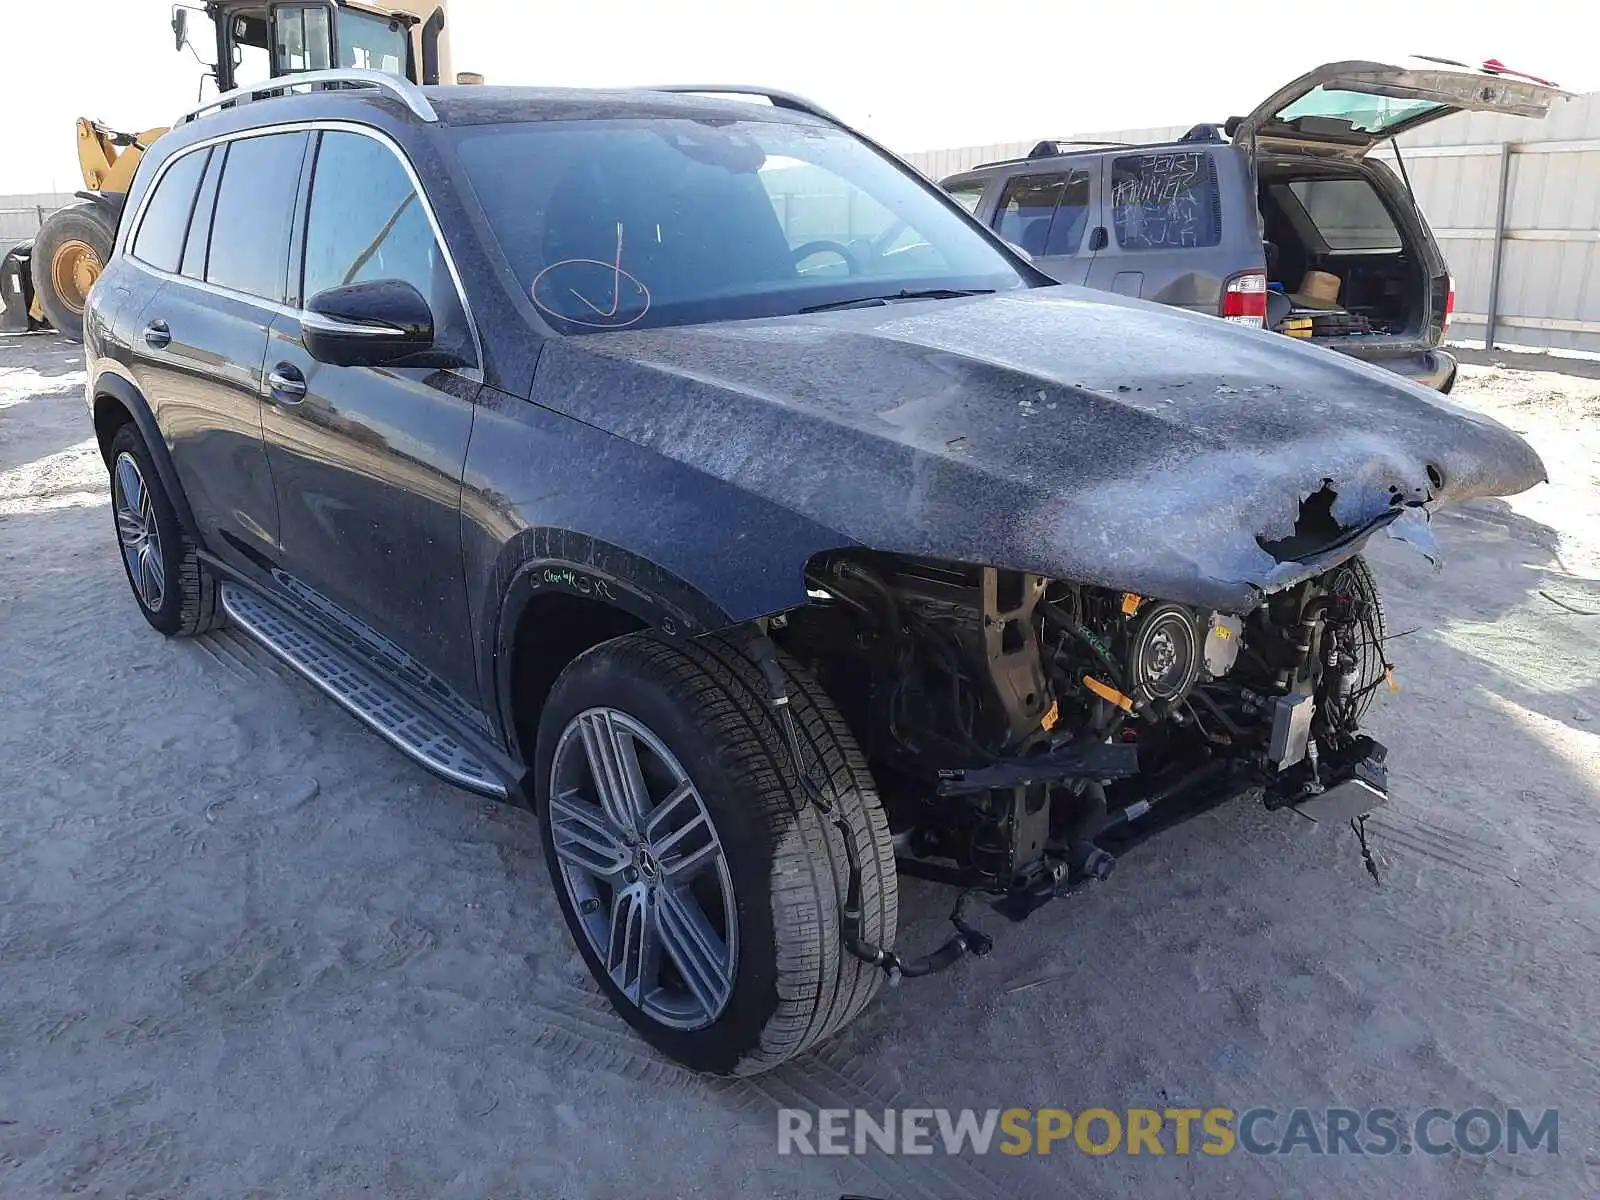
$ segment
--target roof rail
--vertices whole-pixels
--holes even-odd
[[[672,84],[651,86],[639,90],[675,93],[690,93],[755,97],[768,99],[773,106],[806,113],[835,125],[848,128],[842,120],[824,108],[803,97],[787,91],[756,85],[698,84],[693,85]]]
[[[1101,146],[1117,147],[1131,145],[1126,142],[1091,139],[1087,140],[1053,139],[1045,139],[1036,143],[1026,157],[1030,159],[1055,156],[1071,152],[1061,147],[1078,147],[1083,148]]]
[[[1037,142],[1026,156],[977,163],[957,174],[997,167],[1028,163],[1041,158],[1056,157],[1097,147],[1127,147],[1135,144],[1123,142],[1090,140],[1079,141],[1058,139],[1048,139]]]
[[[316,90],[334,90],[352,87],[369,87],[385,92],[402,102],[417,118],[430,123],[437,122],[437,113],[420,88],[405,78],[386,72],[364,68],[346,68],[331,70],[295,72],[219,94],[197,108],[181,116],[174,124],[181,125],[217,110],[233,107],[301,88]]]

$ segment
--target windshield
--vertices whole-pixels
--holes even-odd
[[[1388,98],[1370,93],[1327,88],[1318,86],[1286,106],[1276,114],[1276,121],[1289,123],[1306,116],[1326,117],[1346,121],[1356,133],[1378,134],[1446,106],[1436,101]]]
[[[815,305],[933,290],[996,290],[1026,285],[1007,256],[924,184],[843,130],[810,124],[653,118],[511,124],[463,129],[459,154],[518,282],[553,326],[565,333],[672,325],[795,313]]]
[[[407,76],[408,38],[406,26],[398,20],[342,8],[338,17],[340,66],[374,69]]]

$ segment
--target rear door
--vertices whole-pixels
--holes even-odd
[[[1199,144],[1195,147],[1134,148],[1103,154],[1099,196],[1099,237],[1105,244],[1095,254],[1088,273],[1088,286],[1217,315],[1226,278],[1250,265],[1224,235],[1224,202],[1217,155],[1227,148]]]
[[[1477,69],[1443,60],[1418,58],[1399,63],[1352,61],[1325,64],[1286,85],[1265,100],[1237,126],[1234,141],[1247,145],[1252,137],[1272,150],[1307,145],[1359,158],[1379,142],[1458,111],[1491,112],[1537,118],[1545,116],[1552,102],[1569,94],[1548,82],[1507,71],[1496,63]]]
[[[1089,234],[1094,210],[1095,184],[1094,159],[1081,163],[1009,176],[1003,183],[989,221],[1002,238],[1025,250],[1040,269],[1061,282],[1084,285],[1093,256]]]
[[[249,137],[189,152],[165,166],[131,240],[130,259],[163,283],[131,323],[132,369],[170,446],[174,465],[208,548],[245,569],[277,554],[277,505],[261,439],[260,412],[267,329],[283,305],[290,221],[307,135],[296,132]]]
[[[478,354],[467,311],[424,197],[396,146],[376,135],[342,129],[320,133],[304,228],[303,275],[292,282],[302,304],[329,287],[397,279],[414,285],[431,304],[438,344],[471,364],[460,368],[338,366],[315,361],[301,345],[300,307],[284,312],[273,326],[267,355],[268,397],[264,413],[264,439],[277,491],[287,588],[357,645],[438,697],[446,692],[475,703],[477,684],[461,555],[459,504],[462,472],[479,386]]]

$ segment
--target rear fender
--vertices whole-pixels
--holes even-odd
[[[198,539],[198,526],[171,459],[170,449],[162,435],[151,409],[136,385],[121,375],[106,371],[96,378],[92,388],[94,425],[103,458],[109,463],[110,431],[116,423],[107,419],[105,405],[117,404],[130,415],[145,442],[167,495],[171,500],[182,528]]]

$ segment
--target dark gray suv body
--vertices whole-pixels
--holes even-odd
[[[1256,330],[1051,281],[974,221],[930,181],[798,97],[415,86],[375,71],[300,73],[216,99],[161,138],[136,173],[116,243],[85,313],[86,399],[108,471],[115,546],[143,617],[163,635],[198,636],[230,620],[418,763],[460,786],[532,807],[561,920],[616,1011],[664,1053],[699,1070],[752,1075],[788,1060],[842,1030],[882,985],[986,953],[980,902],[1018,920],[1056,895],[1103,880],[1136,844],[1235,797],[1340,822],[1384,802],[1387,754],[1359,725],[1389,666],[1382,605],[1360,550],[1379,533],[1423,545],[1437,504],[1530,488],[1546,471],[1518,435],[1406,381]],[[901,871],[959,885],[949,941],[915,956],[896,942]]]
[[[1195,127],[1180,141],[1142,146],[1041,141],[1026,158],[986,164],[941,181],[947,191],[1059,281],[1151,300],[1252,325],[1279,328],[1290,313],[1306,314],[1291,299],[1310,270],[1330,273],[1341,281],[1337,306],[1296,327],[1310,339],[1447,392],[1455,379],[1455,359],[1440,349],[1454,298],[1447,263],[1404,179],[1368,153],[1380,141],[1462,109],[1541,117],[1559,91],[1540,82],[1427,61],[1407,67],[1361,62],[1332,63],[1309,73],[1274,94],[1248,117]]]

